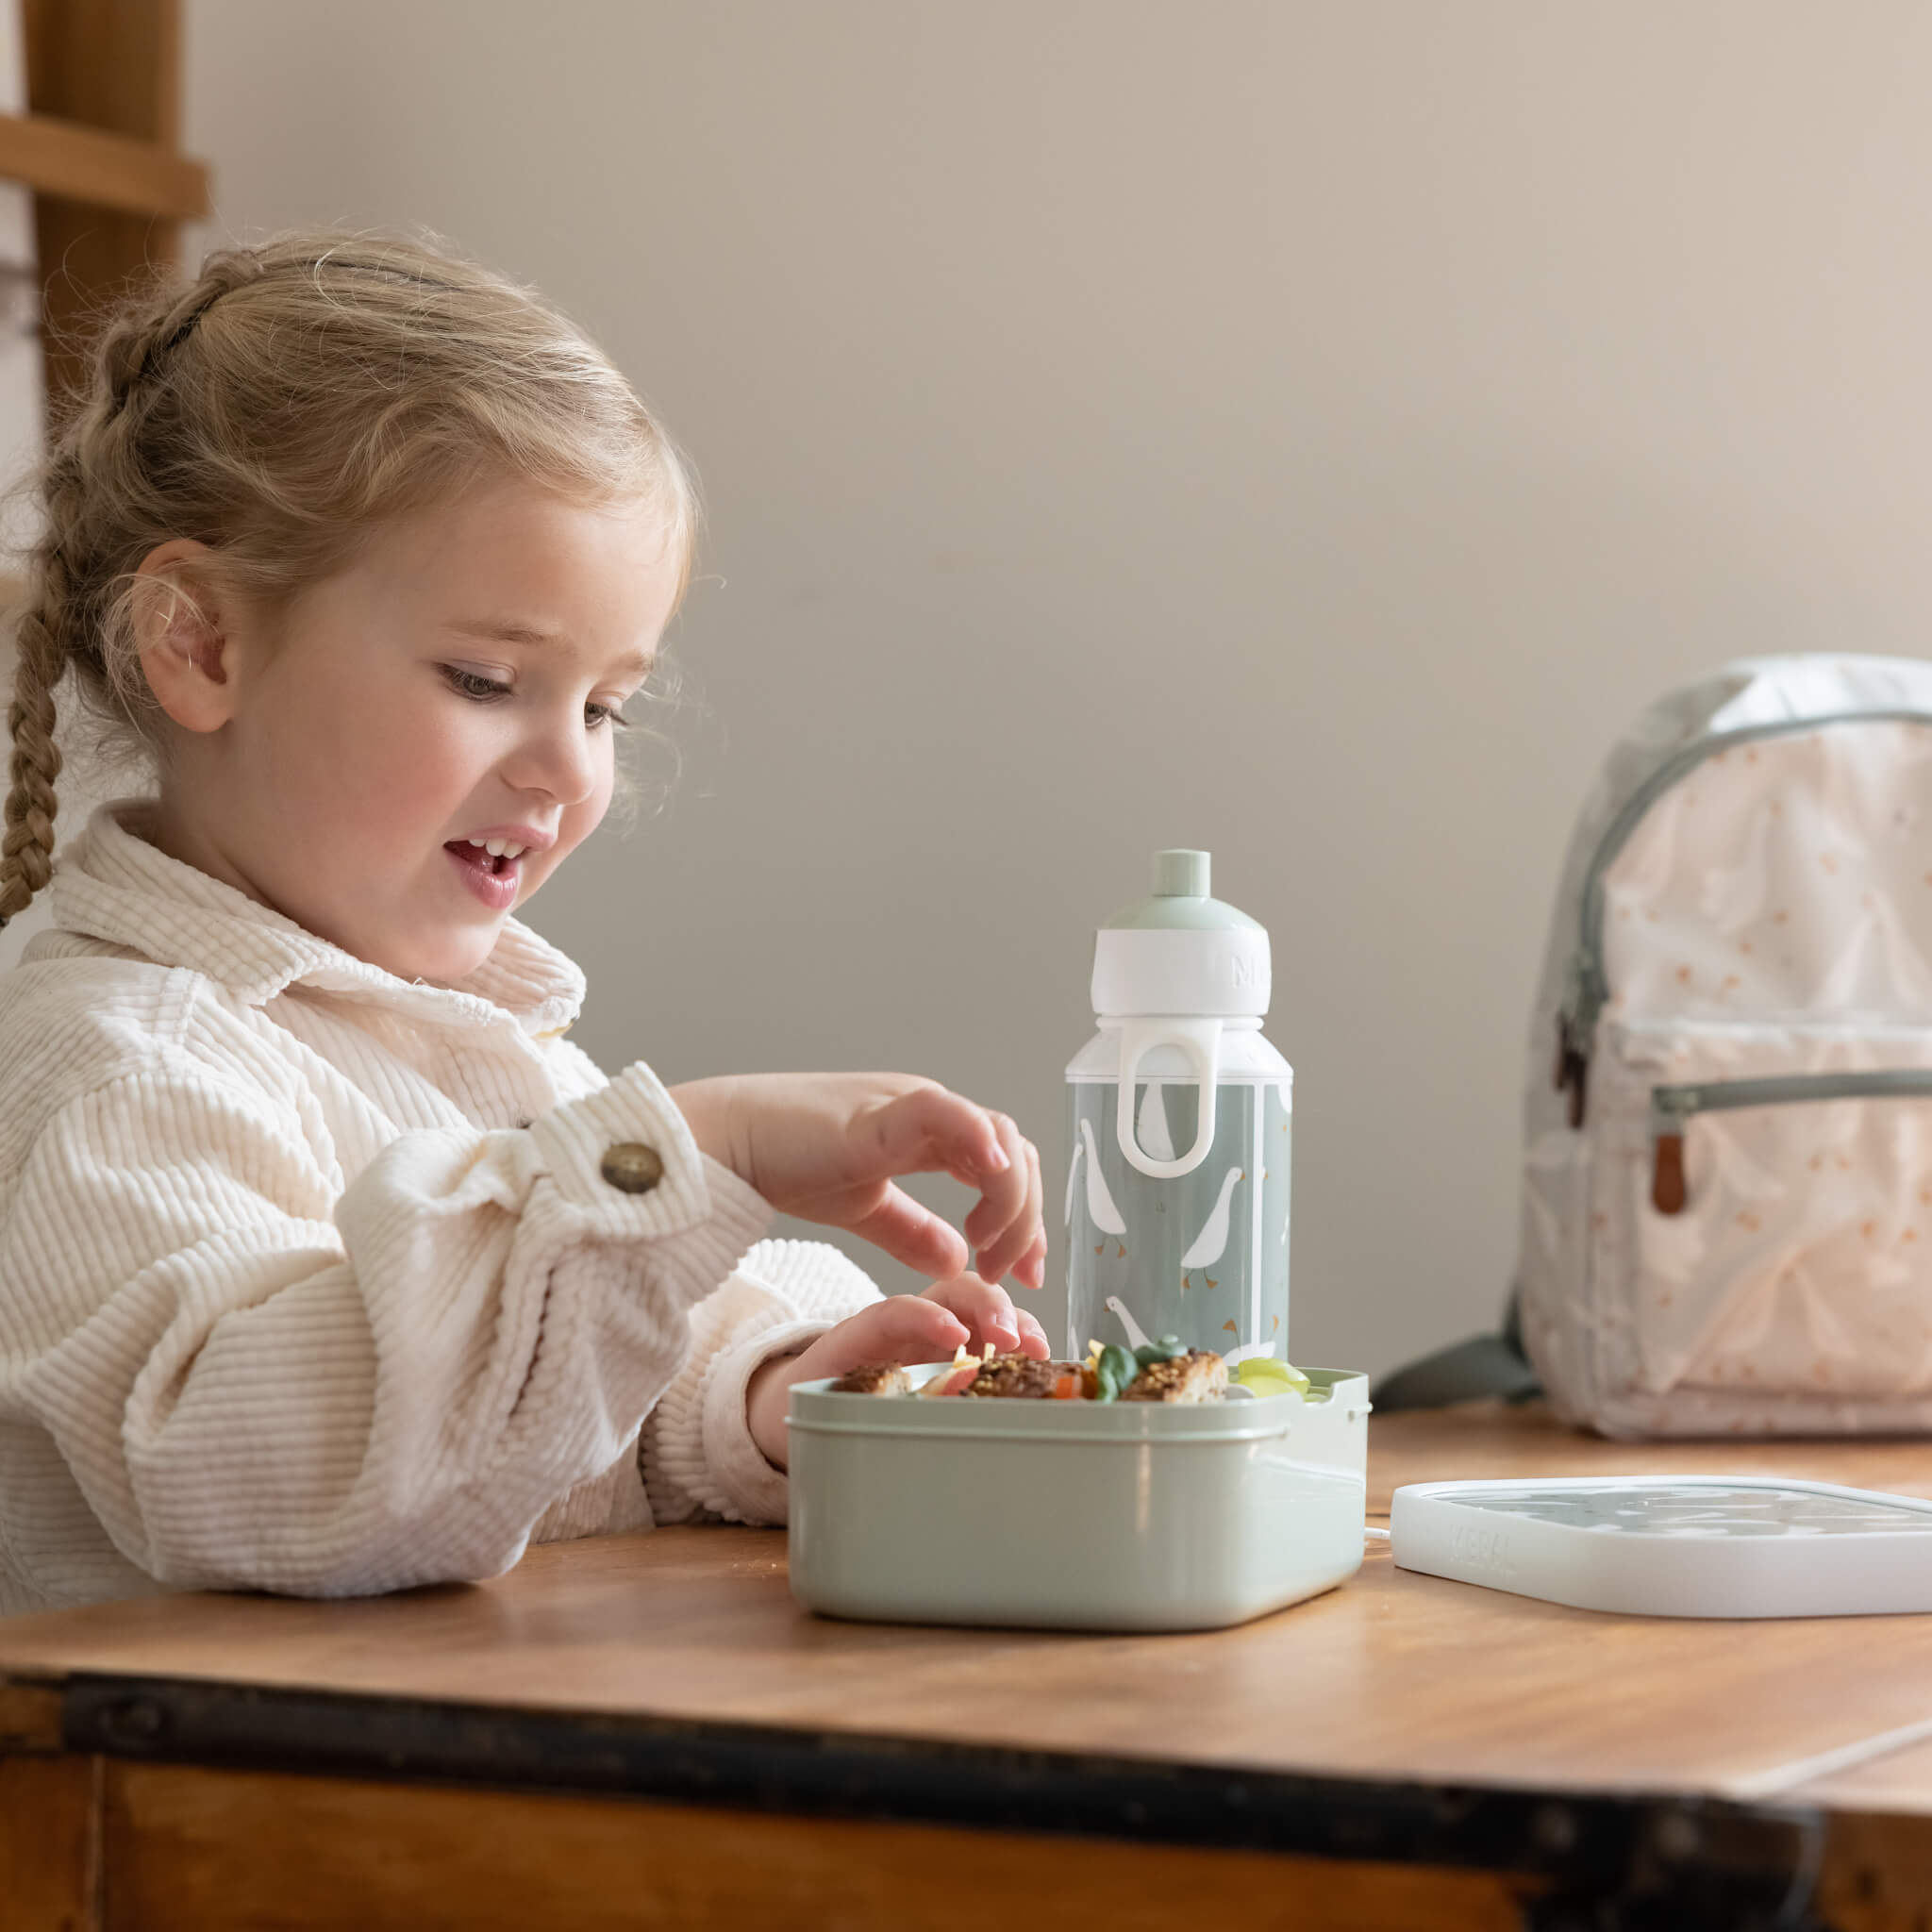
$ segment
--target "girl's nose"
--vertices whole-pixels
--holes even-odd
[[[517,789],[542,791],[566,807],[582,802],[592,794],[599,777],[596,748],[581,717],[568,715],[561,721],[534,724],[504,764],[504,779]]]

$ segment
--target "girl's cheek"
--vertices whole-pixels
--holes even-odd
[[[593,832],[606,815],[614,793],[613,775],[608,765],[591,797],[566,810],[562,817],[558,845],[554,849],[553,859],[559,859]]]

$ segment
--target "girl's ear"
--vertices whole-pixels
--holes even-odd
[[[135,644],[149,687],[166,715],[185,729],[200,733],[216,731],[234,715],[238,694],[238,652],[225,627],[208,547],[192,540],[176,538],[151,550],[137,568],[138,586],[132,611]]]

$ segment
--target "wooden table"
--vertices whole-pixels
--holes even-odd
[[[1932,1891],[1932,1617],[1723,1624],[1601,1617],[1397,1570],[1377,1551],[1341,1591],[1230,1632],[1150,1638],[861,1625],[808,1618],[791,1602],[779,1533],[695,1527],[539,1549],[498,1582],[333,1604],[219,1595],[156,1599],[0,1623],[0,1925],[87,1928],[778,1926],[798,1927],[1173,1926],[1218,1911],[1231,1927],[1831,1927],[1842,1932],[1926,1926]],[[1370,1510],[1384,1520],[1395,1482],[1500,1474],[1683,1471],[1784,1474],[1932,1495],[1932,1443],[1618,1446],[1563,1433],[1539,1412],[1486,1405],[1374,1421]]]

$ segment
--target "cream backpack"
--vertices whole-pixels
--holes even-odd
[[[1533,1023],[1518,1288],[1522,1341],[1558,1413],[1615,1436],[1932,1431],[1932,662],[1857,657],[1797,657],[1740,661],[1652,707],[1610,755],[1569,848]]]

